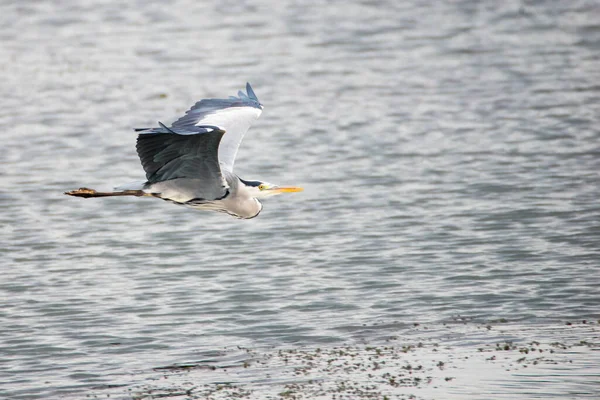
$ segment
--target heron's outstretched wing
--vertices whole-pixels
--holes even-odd
[[[239,90],[238,97],[231,96],[227,99],[205,99],[198,102],[182,117],[172,124],[171,129],[178,132],[200,133],[204,126],[212,126],[217,127],[226,132],[221,140],[218,152],[219,161],[223,168],[232,173],[235,159],[241,141],[251,125],[262,113],[262,106],[248,82],[246,88],[247,94]]]
[[[161,128],[146,130],[139,134],[136,147],[149,184],[183,178],[198,180],[198,186],[197,191],[201,197],[210,200],[220,198],[226,195],[228,187],[226,181],[221,172],[218,160],[218,153],[219,143],[225,132],[219,129],[206,127],[199,133],[179,134],[161,124]]]

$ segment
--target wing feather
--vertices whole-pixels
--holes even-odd
[[[201,197],[208,199],[221,197],[226,194],[228,187],[222,171],[232,172],[235,159],[241,141],[253,122],[259,117],[262,111],[262,106],[248,82],[245,93],[239,90],[238,97],[231,96],[227,99],[205,99],[198,102],[180,118],[169,127],[159,122],[159,128],[138,129],[137,150],[149,184],[182,178],[199,180],[199,190],[203,193]]]
[[[251,87],[247,82],[246,89],[247,93],[238,92],[238,97],[231,96],[227,99],[204,99],[198,102],[180,118],[172,124],[171,129],[184,134],[194,134],[201,133],[209,127],[217,127],[226,132],[221,141],[218,154],[220,163],[224,169],[232,172],[238,149],[245,134],[256,119],[260,116],[263,108]]]

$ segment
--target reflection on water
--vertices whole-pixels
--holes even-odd
[[[105,393],[107,385],[123,385],[112,396],[126,396],[145,380],[163,376],[152,368],[209,359],[212,365],[240,364],[236,345],[277,360],[277,349],[333,351],[336,346],[352,346],[363,358],[365,347],[382,346],[391,335],[409,342],[414,322],[428,327],[427,339],[443,348],[445,360],[456,367],[451,382],[440,376],[437,392],[420,385],[416,394],[425,398],[467,398],[461,387],[469,387],[472,398],[508,398],[597,396],[598,291],[600,163],[598,102],[600,93],[598,6],[593,2],[555,3],[509,1],[498,5],[469,1],[440,3],[412,2],[309,3],[269,2],[181,2],[168,7],[158,4],[17,3],[3,6],[0,28],[4,96],[0,98],[0,121],[4,125],[0,198],[1,281],[0,398],[46,398],[69,393]],[[143,178],[130,129],[176,118],[200,98],[233,94],[249,80],[266,108],[241,147],[235,169],[244,178],[302,185],[303,194],[268,200],[260,217],[247,222],[181,208],[150,199],[71,199],[61,193],[85,185],[99,189]],[[471,380],[471,371],[486,370],[492,375],[506,370],[503,361],[488,362],[477,346],[512,341],[520,345],[539,340],[549,350],[555,341],[574,346],[582,340],[592,345],[560,350],[561,362],[548,390],[533,393],[525,371],[503,375],[497,380]],[[273,362],[266,370],[245,367],[240,389],[259,397],[303,380]],[[472,324],[459,339],[443,327],[460,316]],[[410,393],[393,385],[383,385],[378,374],[375,392],[398,397]],[[193,373],[193,383],[214,390],[219,376]],[[326,388],[344,378],[314,367]],[[435,370],[429,347],[410,354]],[[571,338],[565,321],[590,321]],[[548,366],[529,364],[526,372],[545,377]],[[504,330],[487,332],[486,324],[506,318]],[[462,351],[478,361],[471,364],[458,360]]]

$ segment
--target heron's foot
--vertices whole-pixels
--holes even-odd
[[[96,190],[87,188],[79,188],[79,189],[63,193],[67,195],[86,198],[90,197],[94,197],[96,196],[98,192]]]

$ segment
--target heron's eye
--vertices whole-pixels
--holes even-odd
[[[259,190],[264,190],[265,189],[265,185],[263,184],[261,184],[258,186]]]

